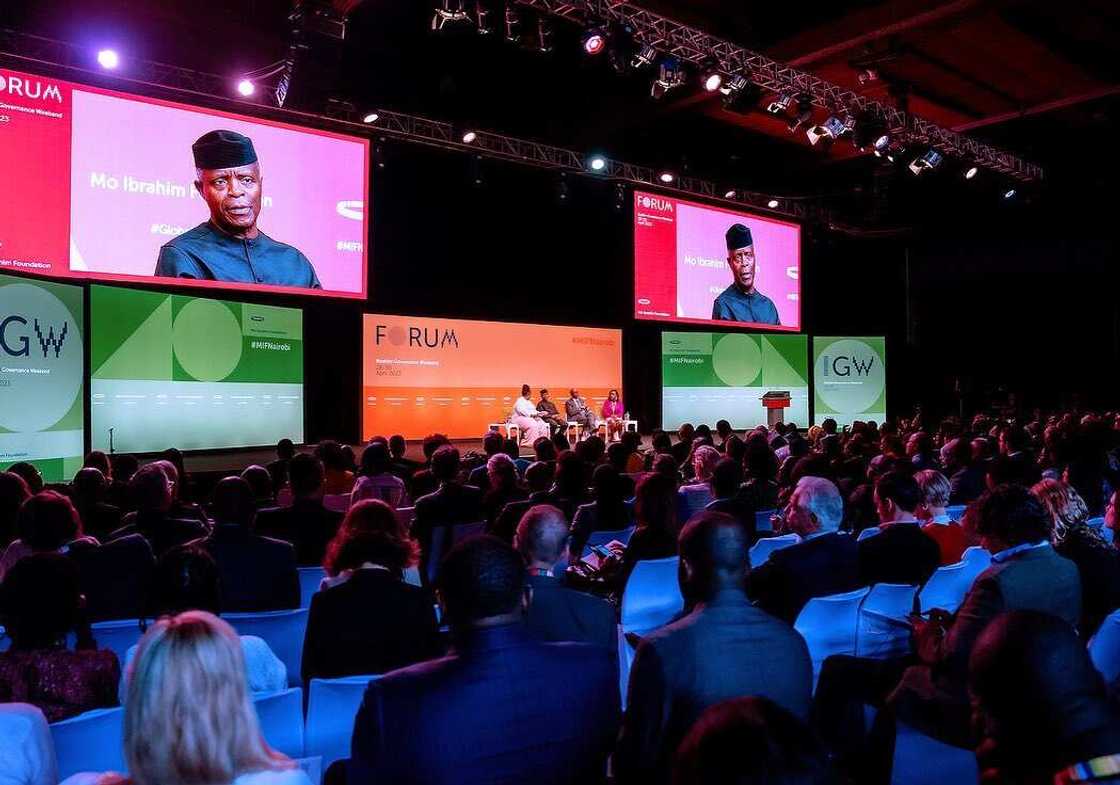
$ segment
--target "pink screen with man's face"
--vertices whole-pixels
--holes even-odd
[[[634,213],[635,227],[635,317],[641,319],[684,322],[710,322],[795,331],[800,330],[799,284],[800,228],[796,225],[756,215],[736,212],[642,192],[635,192]],[[726,232],[734,223],[750,228],[755,258],[754,288],[772,302],[776,309],[779,325],[745,321],[713,320],[713,302],[735,281],[727,260]]]
[[[366,140],[93,88],[0,69],[0,103],[7,103],[12,120],[0,127],[0,168],[30,196],[15,203],[8,220],[0,219],[0,268],[54,275],[115,280],[174,281],[181,284],[360,297],[365,297],[368,212],[368,144]],[[161,246],[209,219],[209,209],[193,185],[196,176],[191,147],[195,140],[213,130],[231,130],[251,138],[260,166],[262,204],[256,227],[268,237],[299,250],[312,266],[323,289],[236,281],[200,281],[154,277]]]

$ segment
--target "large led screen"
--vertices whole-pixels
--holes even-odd
[[[68,481],[82,464],[84,423],[83,364],[83,294],[81,288],[0,274],[0,470],[20,461],[34,462],[47,482]]]
[[[0,171],[8,185],[0,218],[0,270],[112,280],[142,280],[230,288],[246,288],[364,298],[366,291],[368,141],[361,139],[95,88],[0,68]],[[205,168],[196,170],[195,142],[200,142],[198,162]]]
[[[634,192],[635,317],[639,319],[697,323],[713,323],[795,331],[800,329],[799,275],[800,259],[800,226],[783,221],[643,192]]]
[[[720,419],[727,419],[735,429],[745,429],[768,424],[768,413],[763,396],[778,397],[788,393],[789,406],[780,410],[780,421],[806,427],[809,419],[809,399],[807,337],[803,335],[771,335],[701,332],[662,332],[662,417],[664,429],[674,430],[684,423],[713,425]]]
[[[562,416],[569,390],[576,387],[591,408],[599,410],[611,388],[622,392],[621,330],[365,314],[363,329],[363,438],[398,433],[413,439],[437,432],[453,438],[479,438],[492,423],[506,423],[523,384],[530,384],[535,402],[541,388],[548,389]]]
[[[189,450],[270,445],[285,437],[302,443],[304,418],[302,312],[294,309],[94,285],[90,290],[91,330],[91,444],[96,449],[147,453],[171,447]]]
[[[827,418],[833,419],[841,426],[849,425],[856,420],[883,422],[886,417],[886,346],[884,337],[813,337],[813,352],[814,419],[817,424]]]

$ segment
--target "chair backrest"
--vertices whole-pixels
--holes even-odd
[[[238,613],[224,614],[222,618],[226,621],[241,635],[252,635],[262,638],[277,656],[286,665],[289,686],[300,686],[301,680],[300,669],[305,632],[307,624],[308,608],[254,613]]]
[[[752,569],[759,567],[776,551],[799,543],[801,539],[799,535],[793,533],[780,536],[760,539],[751,547],[749,556]]]
[[[322,580],[326,577],[326,573],[323,567],[302,567],[298,569],[299,575],[301,600],[300,605],[301,608],[309,608],[312,596],[318,591]]]
[[[922,588],[919,594],[919,604],[921,612],[926,612],[933,608],[939,608],[953,613],[958,609],[976,576],[975,566],[962,561],[955,564],[939,567]]]
[[[854,591],[810,599],[802,609],[795,622],[794,627],[807,643],[813,667],[814,687],[819,676],[822,663],[829,656],[836,654],[854,655],[856,651],[858,618],[860,604],[869,592],[869,588],[863,587]]]
[[[323,497],[323,504],[325,508],[332,511],[346,513],[350,506],[351,493],[344,494],[325,494]]]
[[[1111,613],[1103,622],[1089,643],[1088,649],[1091,660],[1107,685],[1113,685],[1120,676],[1120,609]]]
[[[415,507],[402,507],[395,510],[395,514],[399,525],[406,531],[411,530],[411,525],[415,516]]]
[[[305,740],[306,754],[310,756],[321,756],[324,772],[334,761],[350,757],[350,746],[355,718],[368,684],[380,676],[353,676],[331,679],[314,679],[310,680]]]
[[[858,656],[880,658],[906,654],[909,650],[910,633],[911,629],[908,618],[913,611],[914,599],[919,589],[916,585],[881,583],[872,587],[860,607],[856,652]]]
[[[58,762],[58,774],[60,781],[80,772],[126,771],[123,754],[123,708],[118,707],[90,711],[69,719],[54,723],[49,726]]]
[[[896,728],[890,785],[941,785],[945,783],[975,783],[980,778],[974,750],[954,747],[924,734],[899,720]]]
[[[621,603],[621,625],[624,632],[645,633],[664,625],[683,608],[684,602],[680,590],[677,576],[679,557],[674,556],[666,558],[637,561],[624,590]]]
[[[7,785],[55,785],[58,781],[56,755],[48,724],[42,711],[38,707],[25,703],[0,703],[0,751],[0,783]]]
[[[485,521],[435,526],[432,531],[430,551],[428,557],[428,576],[429,584],[433,584],[436,579],[439,567],[443,557],[453,545],[469,537],[485,533]]]
[[[91,625],[91,630],[99,649],[112,650],[116,655],[123,670],[126,660],[126,656],[128,649],[137,644],[142,636],[143,632],[138,619],[128,619],[95,623]]]
[[[962,554],[961,561],[968,565],[970,569],[975,571],[973,578],[988,568],[991,564],[991,554],[981,546],[969,546]]]
[[[274,749],[292,758],[301,758],[304,754],[304,732],[302,702],[302,690],[298,688],[291,688],[283,691],[253,696],[253,701],[262,734],[269,745]]]
[[[632,526],[625,529],[605,531],[598,531],[592,532],[588,538],[582,555],[585,557],[590,554],[590,550],[592,546],[603,546],[615,540],[627,545],[636,528]]]
[[[967,505],[954,505],[946,508],[946,513],[951,520],[960,522],[967,508]]]
[[[768,532],[773,530],[771,519],[777,512],[776,508],[770,510],[756,511],[755,516],[755,526],[756,532]]]
[[[878,526],[869,526],[869,527],[862,529],[857,536],[857,542],[864,540],[877,535],[881,532]]]

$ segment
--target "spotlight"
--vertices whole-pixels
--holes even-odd
[[[494,33],[494,27],[493,23],[490,19],[492,12],[491,8],[482,0],[477,0],[475,6],[475,20],[478,34],[486,36]]]
[[[379,114],[376,112],[371,112],[367,114],[362,118],[364,123],[369,124],[376,123],[379,118]]]
[[[621,211],[626,207],[627,201],[627,193],[625,185],[621,183],[616,183],[614,191],[614,207],[616,211]]]
[[[553,48],[553,41],[554,29],[551,21],[542,15],[538,20],[538,50],[543,53],[551,52]]]
[[[774,115],[780,115],[786,113],[791,105],[793,100],[792,96],[787,93],[780,93],[767,107],[767,112]]]
[[[771,199],[767,202],[767,206],[772,209],[775,209],[779,207],[779,200],[775,199]]]
[[[719,68],[719,63],[713,58],[709,58],[702,64],[700,74],[700,81],[706,91],[713,92],[719,89],[723,84],[723,76]]]
[[[470,144],[476,141],[477,137],[477,133],[472,130],[468,130],[463,133],[461,137],[461,141],[465,144]]]
[[[1009,188],[1002,194],[1003,200],[1011,200],[1016,196],[1017,192],[1015,188]]]
[[[965,180],[970,180],[974,178],[978,173],[979,169],[975,166],[971,166],[965,171],[963,175]]]
[[[723,95],[723,107],[729,111],[745,114],[752,110],[761,95],[760,89],[743,74],[735,74],[720,87],[720,91]]]
[[[830,142],[840,137],[849,130],[847,124],[835,115],[830,115],[823,124],[809,128],[807,132],[808,139],[812,145],[816,145],[823,140]]]
[[[386,161],[385,150],[383,144],[378,143],[373,146],[373,160],[376,169],[386,169]]]
[[[736,199],[737,193],[734,189],[730,189],[725,192],[724,197],[726,199]]]
[[[246,97],[252,96],[256,90],[255,84],[249,79],[243,78],[237,82],[236,89],[239,95]]]
[[[658,176],[658,178],[662,183],[669,184],[675,181],[675,175],[671,172],[667,171],[663,171]]]
[[[812,116],[812,102],[811,97],[805,94],[802,94],[797,97],[797,114],[787,122],[787,128],[790,133],[794,133],[802,125],[810,120]]]
[[[682,84],[685,77],[680,61],[676,57],[667,56],[660,62],[658,76],[651,88],[651,97],[658,99],[662,97],[670,90]]]
[[[930,147],[924,154],[912,161],[909,165],[910,171],[916,176],[920,175],[927,169],[933,170],[940,165],[943,159],[943,154]]]
[[[519,11],[514,7],[512,3],[506,3],[504,18],[505,34],[505,39],[510,42],[517,43],[521,40],[521,19]]]
[[[448,26],[457,27],[471,22],[470,16],[466,11],[462,0],[445,0],[434,9],[431,26],[431,30],[435,32],[442,32]]]
[[[632,68],[639,69],[652,65],[657,57],[657,52],[656,48],[648,44],[642,44],[635,53],[630,64]]]
[[[866,110],[857,114],[853,121],[852,136],[852,143],[854,147],[861,151],[873,146],[877,140],[885,134],[886,130],[885,122],[875,114]]]
[[[611,25],[607,50],[607,57],[612,69],[617,73],[624,74],[631,66],[632,61],[635,56],[635,43],[633,37],[633,28],[624,22],[618,22]]]
[[[103,49],[97,52],[97,61],[100,66],[107,70],[115,70],[119,65],[119,55],[114,49]]]
[[[557,198],[560,203],[565,203],[568,201],[570,194],[569,187],[564,172],[559,175],[557,186]]]
[[[876,69],[872,68],[865,68],[860,70],[857,76],[858,81],[860,85],[864,85],[879,79],[879,75]]]
[[[607,166],[607,159],[603,156],[599,154],[592,154],[587,160],[586,167],[593,172],[601,172],[605,170]]]
[[[597,25],[590,25],[584,32],[581,39],[582,46],[585,53],[592,56],[598,55],[603,52],[606,47],[607,39],[603,29]]]
[[[882,157],[886,156],[890,148],[891,138],[889,134],[884,133],[875,138],[873,143],[874,153],[877,157]]]

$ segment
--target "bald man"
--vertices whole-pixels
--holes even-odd
[[[697,603],[689,614],[644,638],[637,650],[630,676],[624,720],[614,760],[616,779],[622,785],[668,782],[674,751],[703,710],[724,700],[752,696],[765,696],[804,720],[809,715],[812,669],[806,642],[788,625],[752,606],[746,593],[749,564],[750,535],[738,520],[724,513],[702,512],[688,522],[679,536],[680,567],[679,577],[683,594]]]

